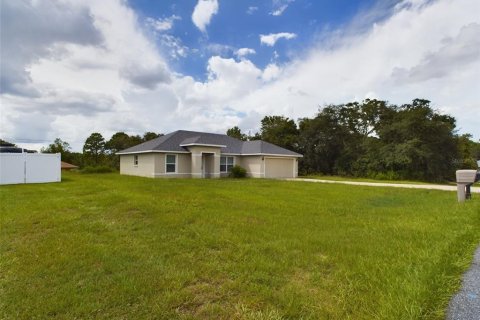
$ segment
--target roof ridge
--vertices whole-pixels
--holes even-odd
[[[160,144],[156,145],[155,149],[156,148],[160,145],[164,143],[170,139],[176,134],[180,131],[183,131],[181,130],[177,130],[175,131],[174,131],[163,136],[161,137],[165,138]]]
[[[185,132],[199,134],[208,134],[213,135],[226,136],[232,138],[234,138],[227,135],[228,134],[218,133],[206,132],[200,131],[184,130],[178,130],[174,132]]]
[[[167,134],[165,134],[151,140],[148,140],[138,145],[132,147],[140,146],[149,143],[151,143],[156,140],[161,140],[161,142],[157,143],[155,143],[155,146],[150,149],[154,149],[158,147],[166,141],[170,139],[173,135],[179,131],[175,131]],[[131,148],[127,148],[126,150],[130,149]]]

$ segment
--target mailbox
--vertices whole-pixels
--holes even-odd
[[[475,170],[457,170],[456,173],[456,177],[457,183],[469,183],[473,184],[476,180],[477,171]]]
[[[480,179],[480,176],[477,170],[456,170],[457,193],[458,201],[463,203],[467,199],[471,198],[470,186],[474,183]]]

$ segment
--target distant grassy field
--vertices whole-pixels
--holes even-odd
[[[91,175],[69,173],[64,175],[62,184],[0,186],[0,319],[417,319],[442,319],[450,297],[459,288],[461,275],[468,267],[475,247],[480,241],[480,200],[476,198],[464,204],[457,204],[454,192],[384,188],[262,180],[163,180],[121,176],[117,174]]]

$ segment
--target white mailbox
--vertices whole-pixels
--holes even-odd
[[[476,179],[477,171],[475,170],[457,170],[456,173],[456,179],[457,183],[469,183],[473,184],[474,183]]]
[[[458,201],[463,202],[467,199],[471,198],[470,186],[478,180],[479,176],[476,170],[457,170],[456,173],[457,189],[457,193]]]

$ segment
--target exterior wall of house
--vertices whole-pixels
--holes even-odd
[[[237,156],[225,155],[222,154],[221,156],[234,157],[234,166],[237,165],[238,165],[242,167],[244,166],[241,163],[241,156]],[[227,177],[229,176],[229,172],[220,172],[220,176],[223,177]],[[220,170],[220,166],[219,164],[218,170]]]
[[[155,165],[155,177],[163,177],[165,174],[165,154],[163,153],[154,153]]]
[[[297,178],[298,176],[298,172],[299,158],[295,158],[295,162],[294,166],[295,164],[294,173],[294,178]]]
[[[134,164],[134,154],[124,155],[120,155],[120,174],[139,176],[148,177],[155,177],[155,153],[146,153],[144,154],[137,154],[138,158],[138,165]]]
[[[202,153],[214,153],[206,163],[207,177],[217,178],[221,176],[226,177],[229,173],[220,173],[220,148],[197,146],[193,146],[188,149],[193,153],[177,153],[176,169],[176,173],[165,173],[165,162],[166,154],[176,154],[174,153],[155,153],[137,154],[138,158],[138,165],[134,166],[134,155],[120,155],[120,174],[132,175],[148,177],[171,178],[202,178]],[[298,159],[293,157],[254,156],[234,156],[234,165],[239,165],[247,170],[247,177],[260,178],[273,178],[298,177]]]
[[[191,168],[191,155],[184,153],[155,153],[155,177],[164,178],[190,178],[191,176],[190,172]],[[165,159],[167,154],[172,154],[177,156],[176,163],[176,173],[166,173]]]
[[[176,176],[181,177],[192,177],[191,172],[191,158],[192,160],[191,154],[178,154],[177,163],[178,168],[177,169],[178,175]]]
[[[249,177],[253,177],[257,178],[264,177],[264,174],[265,164],[262,156],[240,156],[242,157],[238,157],[238,162],[236,162],[237,164],[246,169],[248,178]]]
[[[187,148],[191,153],[191,173],[193,178],[202,178],[202,153],[213,153],[213,166],[214,170],[210,175],[210,177],[215,178],[220,178],[220,171],[219,173],[220,166],[220,147],[198,146],[191,146]]]

